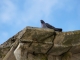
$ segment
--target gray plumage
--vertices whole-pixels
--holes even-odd
[[[48,23],[46,23],[42,20],[40,20],[42,25],[42,28],[47,28],[54,29],[56,31],[62,32],[62,29],[60,28],[56,28]]]

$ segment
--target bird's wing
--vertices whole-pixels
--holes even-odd
[[[48,23],[45,23],[47,27],[51,29],[55,29],[56,28]]]
[[[42,28],[47,28],[46,24],[45,23],[40,25],[42,25]]]

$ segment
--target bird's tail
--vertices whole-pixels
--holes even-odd
[[[55,28],[55,32],[56,31],[62,32],[62,29],[60,28]]]

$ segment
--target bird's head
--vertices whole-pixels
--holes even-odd
[[[42,20],[40,20],[42,24],[46,23]]]

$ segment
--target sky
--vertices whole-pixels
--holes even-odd
[[[80,0],[0,0],[0,44],[1,44],[7,40],[11,37],[13,36],[21,30],[27,26],[37,27],[41,27],[40,20],[42,19],[47,23],[48,23],[54,26],[55,27],[64,29],[63,30],[63,32],[70,31],[80,30],[80,23],[79,25],[80,21]]]

